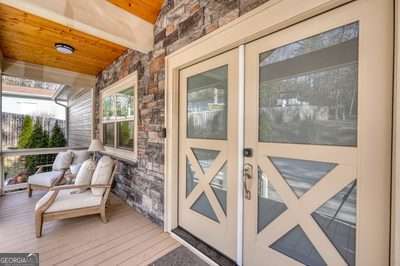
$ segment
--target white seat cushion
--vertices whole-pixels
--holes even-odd
[[[66,152],[62,152],[58,153],[53,163],[52,170],[53,168],[53,171],[65,170],[69,168],[71,164],[72,160],[72,153],[68,151]]]
[[[55,181],[60,177],[62,176],[64,172],[62,171],[52,171],[48,172],[45,172],[33,175],[28,177],[28,184],[37,185],[48,187],[49,187],[53,186]]]
[[[69,169],[72,176],[75,177],[76,177],[82,165],[83,164],[75,164],[71,165]]]
[[[96,167],[96,165],[94,161],[90,159],[84,162],[80,168],[75,180],[75,185],[90,185],[93,174]],[[81,189],[81,191],[87,190],[85,189]]]
[[[86,150],[70,150],[68,151],[72,153],[72,165],[81,164],[90,158],[90,152],[89,152]]]
[[[102,156],[102,157],[97,164],[96,168],[92,177],[91,184],[92,185],[106,185],[109,183],[113,170],[114,166],[114,162],[110,157],[106,156]],[[91,188],[92,193],[95,195],[101,195],[105,192],[105,188]]]
[[[93,195],[90,189],[82,193],[71,193],[78,191],[75,189],[67,189],[63,190],[60,190],[55,200],[51,206],[44,213],[48,213],[60,211],[70,210],[88,207],[100,206],[102,198],[102,196]],[[37,204],[39,204],[40,200],[39,201]],[[50,193],[52,192],[47,192]]]

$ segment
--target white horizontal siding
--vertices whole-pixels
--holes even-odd
[[[92,91],[89,89],[85,90],[77,95],[69,101],[69,124],[68,128],[69,144],[71,146],[89,146],[91,141],[92,135],[92,123],[93,111],[92,104],[93,106]]]

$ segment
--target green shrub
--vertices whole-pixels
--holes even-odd
[[[29,148],[28,147],[31,137],[33,129],[33,122],[31,117],[29,116],[25,116],[23,122],[22,130],[19,136],[18,137],[18,142],[17,147],[21,149],[25,148]]]
[[[57,121],[56,121],[54,126],[52,129],[48,147],[65,147],[66,145],[66,140],[64,134],[62,130],[59,126]]]

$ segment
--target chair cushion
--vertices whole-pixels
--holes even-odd
[[[90,158],[90,152],[89,152],[86,150],[70,150],[70,151],[72,154],[72,165],[81,164]]]
[[[28,177],[28,184],[38,185],[42,186],[49,187],[53,186],[55,182],[59,177],[63,176],[64,171],[52,171],[48,172],[45,172],[37,174],[32,175]]]
[[[70,169],[66,170],[68,171],[65,171],[64,175],[60,183],[56,184],[58,185],[73,184],[74,184],[76,176],[72,174]]]
[[[68,151],[64,152],[62,152],[58,153],[53,163],[52,170],[53,168],[53,171],[65,170],[69,168],[71,164],[72,160],[72,153]]]
[[[78,191],[75,189],[67,189],[63,190],[60,190],[54,202],[45,212],[46,213],[69,210],[88,207],[98,206],[101,204],[102,196],[95,195],[89,190],[82,193],[76,193]],[[70,193],[74,191],[75,193]],[[47,199],[50,197],[48,195]],[[38,203],[39,205],[40,199]]]
[[[72,176],[76,177],[80,169],[83,164],[84,163],[79,163],[81,164],[72,164],[69,169],[70,172]]]
[[[96,165],[94,161],[90,159],[84,162],[80,168],[75,180],[75,185],[90,185],[94,171],[96,167]],[[81,189],[81,191],[87,190],[85,189]]]
[[[91,185],[94,185],[99,184],[104,185],[108,184],[111,177],[114,166],[114,162],[111,158],[107,156],[103,156],[98,162],[91,181]],[[95,195],[101,195],[105,192],[105,188],[91,188],[92,193]]]

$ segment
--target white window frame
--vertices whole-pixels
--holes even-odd
[[[114,156],[131,161],[135,161],[137,158],[137,144],[138,110],[138,87],[137,70],[122,79],[105,88],[100,92],[99,99],[99,124],[98,124],[100,136],[99,136],[101,140],[104,144],[103,128],[103,124],[108,123],[114,123],[114,147],[104,145],[105,153]],[[103,99],[108,96],[112,95],[118,92],[130,88],[128,87],[133,87],[134,93],[134,127],[133,138],[134,138],[132,151],[120,148],[118,148],[118,141],[117,126],[118,122],[125,121],[130,121],[133,119],[116,119],[113,121],[103,121]]]

